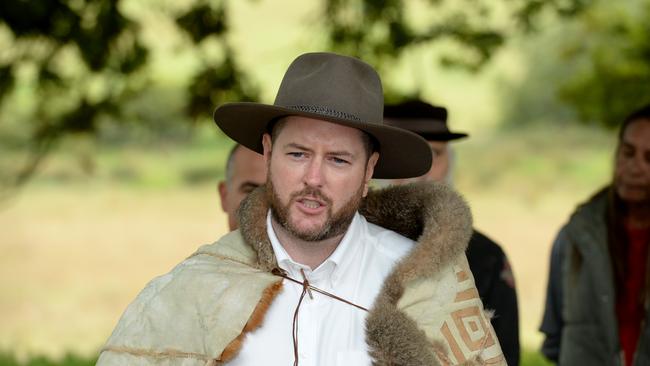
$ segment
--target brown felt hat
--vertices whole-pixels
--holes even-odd
[[[432,105],[420,100],[411,100],[397,104],[391,105],[386,105],[384,109],[385,124],[392,126],[406,129],[415,133],[430,141],[449,141],[463,138],[468,136],[466,133],[450,131],[447,125],[447,112],[446,108]]]
[[[380,157],[374,171],[373,178],[405,178],[423,175],[430,169],[432,159],[430,147],[425,140],[416,134],[400,128],[384,125],[383,116],[383,93],[380,79],[377,73],[372,67],[356,58],[329,53],[306,53],[295,59],[286,72],[273,105],[248,102],[227,103],[220,106],[214,111],[214,120],[224,133],[237,142],[259,153],[263,152],[262,135],[267,132],[269,123],[284,116],[302,116],[330,122],[359,129],[366,132],[376,140]]]

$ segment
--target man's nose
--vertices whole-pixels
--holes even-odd
[[[324,179],[323,170],[323,165],[321,159],[312,159],[307,165],[304,177],[304,181],[306,185],[316,187],[322,187]]]

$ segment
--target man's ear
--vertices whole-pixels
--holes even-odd
[[[221,181],[218,185],[218,191],[219,193],[221,206],[223,211],[227,213],[228,212],[227,207],[227,185],[225,181]]]
[[[267,167],[270,161],[272,150],[272,140],[270,134],[266,133],[262,136],[263,152],[263,153],[265,160]]]
[[[366,167],[366,170],[364,178],[364,186],[363,197],[366,197],[369,187],[369,183],[374,173],[374,168],[379,158],[379,153],[374,151],[368,160]]]

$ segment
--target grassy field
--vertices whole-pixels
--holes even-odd
[[[5,366],[86,366],[90,366],[94,365],[96,361],[96,357],[83,357],[69,354],[59,358],[50,358],[43,356],[34,357],[22,360],[18,360],[13,356],[9,354],[4,354],[0,353],[0,365]],[[545,360],[543,358],[540,354],[529,350],[522,355],[522,365],[527,366],[550,366],[552,364]]]
[[[44,356],[35,357],[22,360],[18,360],[10,354],[4,354],[0,353],[0,365],[5,366],[86,366],[90,366],[94,365],[96,361],[96,357],[83,357],[69,354],[59,358],[52,358]],[[522,356],[522,365],[527,366],[550,366],[552,364],[545,360],[540,354],[533,351],[527,351]]]
[[[0,213],[0,251],[0,350],[11,350],[0,359],[0,364],[13,365],[12,358],[29,363],[29,355],[43,355],[55,361],[70,353],[67,364],[81,364],[94,357],[127,304],[150,278],[168,271],[202,244],[212,242],[226,231],[225,218],[220,210],[215,184],[222,171],[222,159],[227,147],[220,144],[211,148],[199,144],[190,148],[149,151],[138,149],[95,151],[90,174],[82,160],[66,153],[53,156],[41,174],[14,198],[3,203]],[[502,245],[510,258],[517,282],[521,319],[521,335],[529,365],[541,364],[539,355],[535,353],[541,339],[537,329],[541,314],[547,275],[548,255],[552,239],[575,205],[608,180],[612,140],[607,134],[576,127],[560,131],[544,128],[500,132],[457,145],[458,169],[456,184],[471,204],[477,226]]]

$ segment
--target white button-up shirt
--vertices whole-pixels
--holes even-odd
[[[307,266],[296,262],[289,256],[280,243],[271,225],[270,211],[267,217],[267,230],[279,267],[285,270],[289,277],[302,281],[301,268],[311,285],[369,309],[380,290],[385,277],[389,274],[395,263],[409,252],[414,242],[394,232],[367,222],[365,218],[357,213],[337,248],[320,266],[313,270]],[[353,306],[311,290],[313,299],[306,295],[299,309],[297,335],[300,366],[370,365],[371,361],[365,340],[365,319],[368,313]],[[274,299],[266,314],[261,327],[248,334],[238,355],[228,364],[235,366],[270,365],[291,366],[294,361],[294,349],[292,336],[293,316],[302,292],[302,286],[284,279],[282,292]]]

